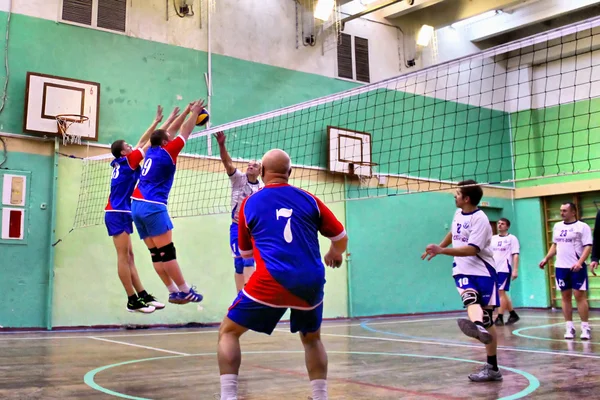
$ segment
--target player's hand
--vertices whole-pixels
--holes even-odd
[[[204,108],[204,100],[200,99],[200,100],[194,102],[191,107],[191,111],[195,113],[200,113]]]
[[[598,267],[599,263],[596,261],[592,261],[590,265],[590,267],[591,271],[594,276],[598,276],[597,275],[595,271]]]
[[[225,133],[221,131],[214,134],[214,136],[216,139],[218,144],[221,145],[225,144],[226,138]]]
[[[326,254],[324,258],[325,260],[325,264],[330,267],[335,268],[339,268],[341,265],[343,260],[342,255],[342,254],[335,253],[330,250]]]
[[[426,247],[426,250],[421,259],[425,259],[426,256],[428,261],[430,260],[437,255],[442,253],[443,249],[443,248],[438,245],[434,244],[431,244]]]
[[[574,264],[571,268],[572,271],[576,272],[582,269],[582,267],[581,263],[578,262]]]
[[[518,277],[518,273],[517,271],[513,271],[511,276],[512,280],[513,281],[517,279]]]
[[[546,258],[544,258],[539,264],[539,268],[541,269],[545,269],[544,268],[547,263],[548,262]]]
[[[176,106],[171,113],[168,118],[169,121],[173,121],[178,116],[180,112],[180,108]]]
[[[155,122],[161,122],[163,118],[163,110],[162,106],[158,105],[156,113]]]

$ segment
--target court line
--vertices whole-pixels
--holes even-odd
[[[93,389],[113,396],[134,400],[151,400],[147,398],[137,397],[114,391],[103,387],[97,384],[94,378],[98,373],[111,368],[142,362],[176,358],[181,356],[165,356],[144,359],[132,360],[119,363],[103,366],[87,372],[84,377],[84,383]],[[441,356],[417,354],[396,353],[374,352],[346,351],[328,351],[328,353],[335,354],[377,355],[390,356],[440,359],[452,361],[464,362],[476,364],[485,364],[483,362],[472,360]],[[519,392],[499,399],[497,400],[516,400],[527,396],[539,388],[540,384],[539,380],[533,375],[525,371],[499,365],[499,368],[509,371],[522,376],[528,381],[528,386]],[[247,354],[304,354],[304,351],[251,351],[247,352],[242,352],[242,355]],[[190,354],[190,356],[213,356],[217,353],[199,353],[197,354]]]
[[[442,346],[484,349],[484,345],[473,345],[454,343],[448,343],[432,341],[426,341],[403,339],[385,338],[370,336],[362,336],[339,334],[321,333],[321,336],[341,337],[358,339],[387,341],[420,344],[430,344]],[[514,347],[501,347],[501,350],[509,351],[555,355],[585,358],[600,359],[600,356],[581,354],[564,353],[538,350],[522,349]]]
[[[563,322],[559,323],[543,325],[527,327],[520,328],[510,332],[516,336],[535,340],[552,341],[556,341],[565,343],[569,340],[565,339],[559,339],[547,338],[536,336],[524,334],[520,333],[523,331],[533,329],[539,329],[558,326],[566,324]],[[600,342],[584,341],[586,342],[580,341],[582,342],[571,342],[574,343],[586,343],[592,345],[600,345]],[[599,326],[596,324],[590,324],[590,326]],[[589,319],[589,321],[598,320],[596,319]]]
[[[153,347],[141,345],[125,342],[96,337],[90,337],[92,336],[88,337],[87,338],[95,340],[107,342],[117,344],[125,345],[133,347],[142,348],[144,349],[157,351],[166,353],[179,355],[182,356],[189,356],[190,354],[189,353],[185,353],[179,352]]]

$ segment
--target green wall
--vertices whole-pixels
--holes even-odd
[[[30,173],[27,185],[28,196],[25,211],[25,240],[19,244],[0,241],[0,303],[4,305],[0,309],[0,326],[9,327],[44,327],[46,323],[48,276],[48,268],[50,233],[50,225],[52,205],[52,191],[51,182],[53,157],[10,151],[7,155],[7,161],[0,170],[0,180],[4,172],[12,173],[21,171]],[[40,208],[43,203],[48,206],[44,209]]]
[[[347,202],[348,224],[351,257],[350,268],[350,278],[351,308],[353,316],[363,316],[393,314],[403,314],[459,310],[463,307],[452,277],[452,257],[438,256],[428,262],[420,258],[426,246],[431,243],[439,243],[448,232],[456,209],[452,193],[416,193],[414,194]],[[488,201],[491,209],[483,209],[491,220],[501,215],[513,220],[512,200],[484,197],[483,201]]]

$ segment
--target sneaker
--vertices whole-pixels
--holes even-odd
[[[142,299],[146,304],[155,307],[156,310],[160,310],[165,308],[165,304],[159,302],[154,296],[150,294],[146,294]]]
[[[471,321],[467,319],[460,319],[456,322],[458,322],[459,327],[464,334],[470,337],[477,339],[483,343],[488,344],[492,342],[493,338],[491,334],[482,326],[478,325]]]
[[[590,340],[591,338],[591,329],[588,325],[588,327],[582,327],[582,331],[580,337],[581,340]]]
[[[192,287],[188,293],[183,292],[173,293],[169,296],[169,302],[176,304],[186,304],[192,302],[198,303],[203,300],[203,296],[195,291],[195,287]]]
[[[155,311],[155,307],[147,304],[140,298],[136,298],[136,300],[132,302],[128,302],[126,307],[127,311],[131,312],[150,313],[154,312]]]
[[[510,315],[506,323],[506,325],[511,325],[515,323],[520,320],[520,317],[516,314],[512,315]]]
[[[567,328],[565,333],[564,335],[564,339],[574,339],[576,332],[575,328],[573,326],[571,329]],[[583,335],[583,332],[582,333]]]
[[[170,293],[169,298],[169,303],[178,304],[187,304],[188,302],[181,297],[180,294],[184,294],[181,292],[177,292],[175,293]]]
[[[503,379],[501,372],[493,370],[492,364],[486,363],[479,372],[471,374],[467,377],[472,381],[477,382],[502,381]]]
[[[495,325],[499,326],[503,326],[504,324],[504,322],[502,318],[499,317],[498,316],[494,322]],[[510,322],[510,319],[509,320]]]

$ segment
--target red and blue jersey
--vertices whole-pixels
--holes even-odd
[[[131,197],[141,172],[140,164],[145,157],[142,149],[136,149],[126,156],[114,159],[110,164],[113,168],[109,198],[104,211],[111,212],[131,212]]]
[[[268,185],[245,199],[240,208],[238,234],[240,254],[248,256],[252,254],[256,262],[256,268],[243,292],[253,300],[272,307],[289,307],[297,309],[309,310],[318,307],[323,301],[325,278],[325,268],[321,258],[318,233],[334,241],[341,239],[346,235],[345,229],[328,207],[312,194],[287,184]]]
[[[169,195],[174,179],[177,157],[185,145],[185,139],[178,135],[176,138],[164,146],[152,146],[147,151],[138,184],[133,193],[132,198],[137,200],[167,205]]]

